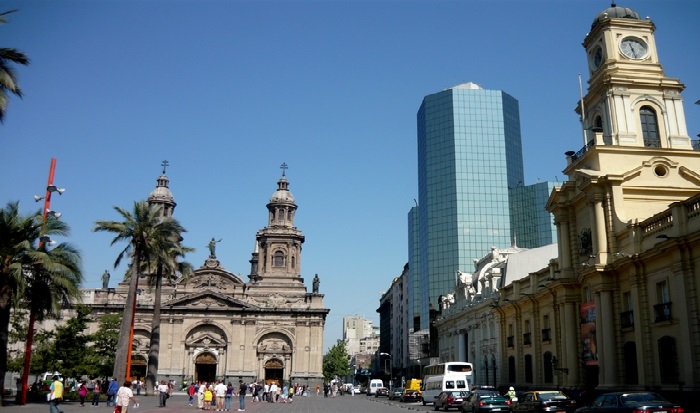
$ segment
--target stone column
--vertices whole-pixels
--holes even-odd
[[[606,229],[602,195],[596,195],[593,201],[593,216],[594,224],[592,227],[592,234],[593,254],[597,255],[597,263],[606,263],[607,259],[608,251],[606,237]]]

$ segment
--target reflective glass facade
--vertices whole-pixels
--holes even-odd
[[[429,305],[439,309],[439,296],[450,293],[454,287],[457,271],[473,272],[473,259],[481,258],[492,246],[507,247],[511,245],[512,236],[508,189],[515,187],[524,180],[518,101],[502,91],[481,89],[472,84],[465,84],[425,97],[417,115],[419,192],[418,224],[419,242],[420,324],[422,329],[429,328]]]
[[[529,248],[534,248],[557,242],[557,234],[553,216],[545,208],[550,195],[553,189],[559,183],[551,182],[540,182],[535,184],[526,186],[520,185],[510,190],[510,202],[512,230],[518,247]]]

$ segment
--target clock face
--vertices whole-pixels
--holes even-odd
[[[602,48],[598,47],[595,51],[593,59],[593,65],[594,69],[597,69],[601,64],[603,59],[603,55]]]
[[[629,37],[622,40],[620,44],[620,48],[623,54],[627,57],[631,59],[641,59],[646,56],[648,51],[648,47],[646,43],[641,40],[636,38]]]

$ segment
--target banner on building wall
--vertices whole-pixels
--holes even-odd
[[[595,324],[596,320],[596,311],[594,302],[589,302],[585,303],[582,303],[580,309],[580,318],[581,334],[583,350],[582,353],[582,360],[585,365],[598,365],[597,347],[596,328]]]

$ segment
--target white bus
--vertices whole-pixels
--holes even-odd
[[[463,397],[467,397],[466,392],[470,392],[470,387],[465,375],[463,374],[446,374],[444,375],[435,375],[428,377],[423,381],[422,402],[424,406],[428,403],[434,403],[439,394],[444,391],[456,391],[465,392]]]
[[[459,374],[466,375],[470,387],[474,387],[474,367],[472,363],[466,362],[447,362],[426,366],[423,370],[423,381],[432,376],[444,375]]]

